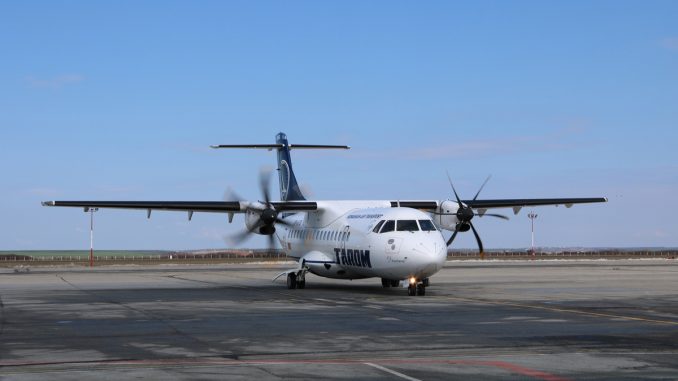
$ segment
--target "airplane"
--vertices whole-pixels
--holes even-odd
[[[509,219],[502,214],[486,213],[491,209],[511,207],[515,215],[525,206],[564,205],[568,208],[575,204],[607,202],[607,198],[489,199],[477,199],[489,177],[482,185],[472,200],[461,200],[448,173],[448,178],[455,197],[453,200],[307,200],[300,189],[292,167],[291,151],[302,149],[351,149],[348,145],[327,145],[290,144],[285,133],[276,134],[276,144],[232,145],[213,145],[213,149],[253,149],[276,150],[280,197],[280,201],[272,201],[269,192],[269,177],[263,173],[259,181],[264,200],[248,201],[239,199],[230,201],[45,201],[41,205],[53,207],[81,207],[87,212],[90,208],[145,209],[149,219],[153,210],[178,211],[187,212],[190,221],[194,212],[226,213],[230,224],[235,214],[244,214],[245,230],[233,239],[240,242],[253,234],[266,235],[272,247],[276,239],[287,255],[298,262],[297,266],[278,275],[276,279],[286,274],[288,289],[305,289],[307,273],[329,278],[344,279],[381,278],[382,287],[407,287],[408,296],[424,296],[430,283],[429,278],[442,269],[447,257],[447,250],[459,233],[471,230],[474,235],[481,255],[484,251],[481,239],[472,221],[475,216]],[[447,241],[443,238],[442,230],[453,232]]]

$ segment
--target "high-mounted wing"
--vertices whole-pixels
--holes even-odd
[[[473,208],[480,209],[511,207],[546,206],[544,205],[564,205],[568,207],[575,204],[607,202],[607,198],[545,198],[543,199],[507,199],[485,200],[462,200],[463,203]]]
[[[475,209],[506,208],[506,207],[515,208],[519,208],[531,206],[562,205],[569,207],[575,204],[607,202],[607,198],[545,198],[541,199],[505,199],[483,200],[461,200],[463,204]],[[439,201],[433,200],[415,200],[413,201],[391,201],[391,207],[406,207],[424,210],[434,210],[439,206]]]
[[[43,206],[69,207],[96,208],[131,209],[176,211],[197,212],[236,213],[246,212],[249,202],[227,201],[47,201],[42,203]],[[287,202],[270,202],[277,211],[310,211],[317,210],[317,203],[305,201],[291,201]]]

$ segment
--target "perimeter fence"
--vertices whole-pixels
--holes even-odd
[[[109,255],[98,255],[94,253],[94,261],[117,262],[145,262],[162,261],[221,260],[283,260],[287,258],[285,252],[274,250],[238,250],[236,251],[168,252],[149,254],[142,254],[124,253]],[[89,254],[49,255],[0,254],[0,262],[4,261],[19,262],[89,262]]]
[[[493,250],[487,251],[482,255],[476,250],[450,250],[448,254],[448,259],[453,260],[478,259],[615,259],[643,258],[659,258],[678,259],[678,250],[601,250],[579,251],[535,251],[535,252],[515,250]],[[131,262],[165,262],[180,261],[185,262],[196,261],[207,262],[211,261],[220,262],[239,262],[288,260],[286,253],[280,250],[216,250],[192,252],[187,251],[175,252],[167,252],[148,254],[124,253],[108,255],[94,255],[94,262],[118,263]],[[6,253],[0,255],[0,262],[44,263],[51,262],[89,262],[89,254],[72,255],[33,255]]]

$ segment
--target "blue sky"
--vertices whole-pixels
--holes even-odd
[[[229,185],[247,198],[258,198],[258,169],[275,164],[274,153],[210,150],[209,144],[270,143],[278,131],[286,132],[292,143],[349,144],[354,148],[346,153],[293,152],[295,171],[301,183],[318,199],[443,199],[452,197],[445,173],[448,169],[463,196],[472,197],[488,173],[494,176],[481,195],[486,198],[606,196],[609,204],[560,208],[537,208],[537,244],[548,246],[678,246],[678,153],[678,3],[673,1],[453,2],[356,1],[214,2],[131,1],[127,2],[25,1],[0,4],[0,160],[2,166],[0,250],[88,248],[88,216],[77,209],[46,209],[39,201],[55,199],[148,200],[220,200]],[[149,221],[143,211],[101,211],[97,214],[96,246],[111,249],[194,249],[226,246],[221,237],[243,228],[242,219],[230,226],[223,215],[196,214],[190,224],[183,213],[156,212]],[[487,247],[528,247],[529,225],[525,210],[517,216],[508,222],[482,219],[475,223]],[[464,234],[454,242],[456,247],[475,247],[472,234]],[[244,246],[260,246],[264,241],[254,239]]]

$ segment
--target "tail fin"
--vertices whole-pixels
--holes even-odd
[[[279,177],[280,197],[281,201],[300,201],[305,199],[300,189],[293,171],[288,140],[285,134],[281,132],[276,135],[276,143],[280,145],[277,149],[277,160]]]
[[[222,145],[210,146],[213,148],[239,148],[277,150],[277,160],[279,176],[280,194],[281,201],[300,201],[305,199],[298,184],[292,168],[290,150],[295,149],[350,149],[350,146],[332,145],[316,145],[294,144],[289,144],[286,136],[283,132],[276,134],[276,144],[250,145]]]

